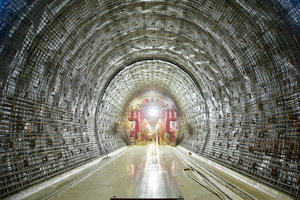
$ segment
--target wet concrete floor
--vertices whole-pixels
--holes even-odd
[[[172,149],[172,147],[165,145],[158,145],[154,142],[147,145],[128,147],[128,151],[115,159],[113,158],[107,159],[106,164],[98,169],[94,167],[85,170],[94,171],[94,173],[78,182],[71,184],[70,183],[79,177],[72,176],[64,180],[65,183],[57,183],[31,196],[26,199],[42,199],[46,197],[50,197],[50,199],[64,200],[89,199],[101,200],[103,199],[108,200],[112,197],[127,198],[153,198],[164,197],[169,198],[184,197],[185,200],[194,200],[205,199],[214,200],[220,198],[190,178],[183,174],[183,170],[187,167]],[[255,199],[277,199],[273,197],[230,176],[200,160],[197,161],[203,163],[208,168],[222,174],[234,184],[241,187]],[[69,186],[54,195],[51,195],[52,191],[65,187],[64,184],[69,184]],[[187,154],[186,150],[177,147],[182,153]]]

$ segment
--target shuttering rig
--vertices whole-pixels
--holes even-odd
[[[299,38],[299,2],[294,0],[264,0],[246,1],[238,0],[206,1],[199,0],[183,1],[179,0],[161,1],[126,0],[122,1],[96,0],[31,0],[25,1],[5,0],[0,3],[0,84],[1,88],[0,113],[0,137],[1,153],[0,198],[6,197],[32,185],[55,176],[125,145],[124,141],[126,112],[131,101],[138,96],[140,91],[155,90],[171,99],[177,107],[179,130],[178,143],[214,161],[293,196],[296,200],[299,196],[300,174],[299,76],[300,57]]]

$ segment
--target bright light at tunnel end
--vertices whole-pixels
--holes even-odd
[[[158,116],[158,109],[154,108],[150,108],[148,112],[150,113],[148,114],[152,117],[154,117]]]

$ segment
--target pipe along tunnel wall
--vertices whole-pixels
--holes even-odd
[[[249,1],[227,0],[221,1],[182,1],[178,0],[164,1],[108,1],[86,0],[79,1],[57,0],[31,0],[25,1],[3,0],[0,6],[0,33],[1,78],[0,127],[1,152],[0,197],[5,197],[76,167],[125,145],[123,138],[125,132],[124,117],[130,103],[134,98],[139,96],[139,91],[157,91],[173,101],[180,116],[180,131],[177,143],[229,168],[280,190],[297,198],[300,184],[299,153],[299,58],[299,2],[294,0],[278,1],[280,0]]]

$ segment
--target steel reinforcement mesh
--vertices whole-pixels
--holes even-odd
[[[70,169],[124,145],[121,135],[124,131],[121,122],[122,113],[132,94],[147,85],[158,85],[172,93],[181,110],[179,118],[181,135],[177,142],[210,159],[298,198],[300,181],[299,146],[299,62],[300,58],[299,39],[299,3],[293,0],[217,1],[182,1],[178,0],[158,1],[109,1],[87,0],[78,1],[56,0],[31,0],[27,1],[5,0],[0,4],[0,64],[1,89],[0,112],[1,169],[0,182],[0,198],[4,197]],[[129,70],[120,71],[121,67]]]

